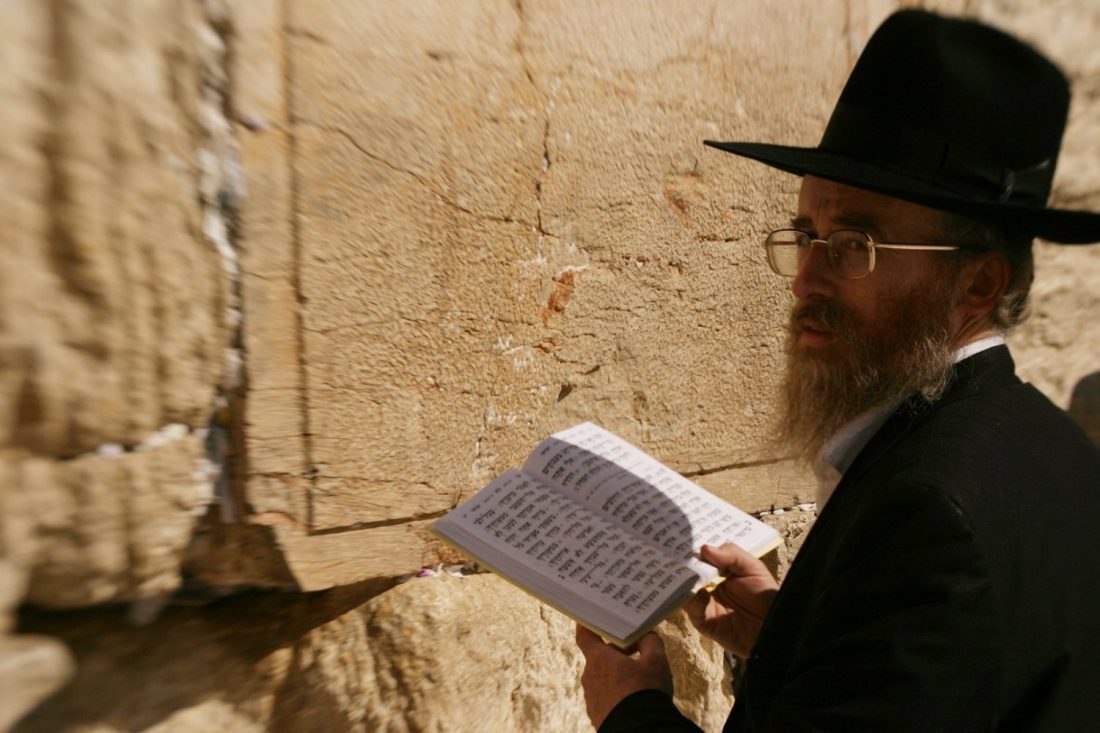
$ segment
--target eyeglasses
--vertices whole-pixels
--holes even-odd
[[[771,232],[766,238],[765,245],[769,265],[774,272],[785,277],[796,277],[802,263],[809,255],[814,245],[825,245],[828,263],[835,274],[844,279],[860,279],[869,275],[874,269],[876,258],[876,249],[900,249],[938,251],[951,251],[965,248],[959,245],[877,242],[863,231],[846,229],[834,231],[824,240],[815,238],[806,232],[796,229],[782,229]]]

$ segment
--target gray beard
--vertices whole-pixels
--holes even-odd
[[[874,329],[854,323],[852,318],[832,303],[802,303],[792,309],[787,345],[788,365],[782,389],[783,400],[776,437],[780,446],[806,461],[813,461],[824,442],[846,423],[869,409],[902,400],[917,393],[930,403],[939,399],[951,384],[954,348],[949,330],[950,300],[948,292],[916,288],[909,293],[882,304]],[[798,346],[798,318],[807,314],[836,334],[837,342],[825,353]]]

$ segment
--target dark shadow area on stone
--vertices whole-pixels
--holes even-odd
[[[19,612],[17,632],[52,636],[67,644],[76,663],[76,673],[69,683],[21,719],[12,729],[12,733],[65,730],[83,726],[107,726],[120,730],[142,730],[209,699],[219,699],[230,707],[259,708],[265,695],[273,702],[270,714],[264,715],[257,709],[257,722],[296,708],[292,700],[281,701],[293,674],[294,647],[309,632],[353,610],[394,585],[390,578],[306,594],[252,591],[217,600],[200,607],[169,606],[154,623],[139,628],[127,623],[127,606],[116,605],[84,610],[52,611],[25,607]],[[331,704],[324,721],[336,725],[340,712]],[[300,730],[296,722],[285,721],[280,730]],[[272,656],[279,649],[287,649],[287,654]]]
[[[1076,385],[1072,393],[1068,412],[1092,439],[1096,443],[1100,446],[1100,371],[1096,371],[1082,378]]]

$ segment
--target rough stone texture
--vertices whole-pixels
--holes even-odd
[[[7,484],[11,502],[20,513],[34,518],[34,529],[27,541],[14,549],[29,569],[24,600],[49,607],[82,606],[111,601],[153,598],[173,592],[180,584],[180,559],[189,544],[197,515],[210,500],[210,480],[203,470],[202,442],[180,425],[165,430],[132,452],[115,455],[86,455],[63,463],[18,454],[0,455],[0,475]]]
[[[382,586],[342,588],[322,595],[246,596],[153,616],[184,575],[197,584],[324,588],[458,559],[429,537],[427,524],[558,428],[593,418],[780,529],[787,541],[773,559],[781,576],[812,520],[812,481],[765,439],[782,355],[782,321],[790,296],[759,259],[759,236],[791,213],[796,179],[700,146],[705,136],[813,144],[861,44],[887,13],[902,4],[974,13],[1032,40],[1065,66],[1077,91],[1054,197],[1062,205],[1100,210],[1096,141],[1100,136],[1100,11],[1091,0],[981,0],[672,4],[665,2],[443,2],[233,0],[121,2],[8,0],[0,32],[0,222],[0,654],[23,678],[0,672],[0,709],[16,717],[69,674],[66,656],[45,637],[64,638],[77,665],[74,679],[17,725],[17,730],[258,730],[477,729],[483,724],[551,729],[584,727],[570,624],[494,578],[409,582],[363,605]],[[1100,436],[1098,282],[1100,248],[1039,247],[1033,320],[1011,338],[1021,372]],[[713,730],[730,702],[711,687],[728,675],[713,651],[669,641],[673,666],[705,671],[680,681],[681,703]],[[53,608],[133,600],[131,608],[13,616],[24,601]],[[205,452],[234,471],[213,494]],[[681,617],[663,627],[667,638],[690,637]]]
[[[18,3],[4,14],[17,20],[11,41],[26,43],[6,69],[29,69],[6,100],[4,179],[16,222],[5,220],[6,242],[0,253],[2,337],[6,353],[23,355],[16,365],[6,363],[4,381],[18,384],[3,403],[7,443],[42,455],[68,457],[90,452],[105,443],[136,445],[161,426],[173,422],[201,424],[223,369],[225,282],[216,251],[202,240],[200,210],[196,195],[199,170],[197,31],[200,19],[195,3],[145,3],[127,6],[94,2]]]
[[[782,580],[799,550],[816,517],[816,506],[812,504],[802,504],[789,509],[779,509],[761,515],[761,519],[779,532],[782,542],[773,555],[769,554],[764,559],[778,579]]]
[[[1036,251],[1036,277],[1032,298],[1032,318],[1010,338],[1021,374],[1061,406],[1068,409],[1079,384],[1078,400],[1086,399],[1090,376],[1100,371],[1100,293],[1095,285],[1100,279],[1100,247],[1061,247],[1042,243]],[[1100,131],[1100,50],[1094,41],[1100,31],[1100,7],[1096,3],[1060,1],[1038,4],[1025,2],[984,0],[975,4],[979,14],[1039,46],[1058,62],[1070,77],[1074,93],[1069,123],[1055,181],[1053,204],[1069,208],[1100,210],[1100,171],[1095,164]],[[1073,411],[1086,427],[1097,431],[1095,412],[1091,418]],[[1095,380],[1090,390],[1096,393]]]
[[[1095,442],[1100,443],[1100,370],[1087,376],[1078,382],[1071,397],[1069,412],[1088,432]]]
[[[234,69],[242,157],[249,193],[241,209],[243,296],[248,367],[247,504],[254,520],[270,526],[303,588],[401,572],[418,560],[432,561],[442,550],[417,529],[511,464],[550,430],[594,418],[753,510],[800,501],[798,473],[761,445],[780,359],[780,326],[787,296],[748,246],[762,227],[743,212],[772,220],[786,217],[793,181],[756,175],[747,164],[704,150],[701,138],[765,131],[810,142],[849,61],[848,49],[825,43],[779,62],[771,52],[788,11],[721,5],[702,13],[629,3],[593,9],[551,3],[394,6],[384,3],[291,4],[285,18],[271,2],[237,5]],[[791,11],[806,24],[843,27],[844,8],[804,2]],[[830,94],[814,76],[832,69]],[[335,547],[358,548],[354,556],[332,554]],[[746,26],[775,29],[744,36]],[[301,342],[284,337],[300,327]]]
[[[238,4],[235,70],[242,150],[251,193],[243,208],[245,333],[249,362],[247,507],[271,529],[301,587],[313,588],[401,571],[442,551],[419,528],[510,465],[548,432],[583,419],[596,419],[751,512],[808,502],[806,474],[765,442],[781,355],[785,284],[767,273],[754,242],[793,206],[796,179],[701,147],[704,136],[814,143],[864,39],[898,3],[881,0],[766,6],[716,3],[712,8],[619,2],[597,7],[551,2],[397,5],[340,0],[280,7],[269,1]],[[1041,248],[1034,321],[1013,338],[1022,372],[1065,406],[1077,381],[1096,369],[1095,299],[1085,285],[1099,267],[1097,250]],[[1095,51],[1088,44],[1096,13],[1077,2],[1036,9],[1023,2],[923,2],[946,12],[972,12],[1031,38],[1065,65],[1079,88],[1055,197],[1067,205],[1095,205],[1098,189],[1087,152],[1096,136]],[[798,55],[773,51],[802,29]]]
[[[73,663],[65,646],[55,639],[41,636],[0,636],[0,721],[0,730],[6,731],[20,718],[66,682],[73,672]]]
[[[21,721],[13,731],[168,731],[172,730],[379,731],[590,730],[579,685],[582,661],[573,642],[573,623],[492,575],[457,578],[443,575],[403,584],[361,605],[363,597],[378,589],[351,587],[315,595],[275,594],[242,596],[197,609],[171,608],[149,627],[128,629],[117,611],[90,611],[63,616],[27,612],[21,625],[28,630],[61,636],[79,663],[73,682]],[[719,731],[732,702],[721,654],[710,642],[701,644],[682,614],[660,626],[676,680],[678,705],[710,731]]]
[[[440,512],[518,459],[544,433],[587,416],[641,442],[670,461],[694,461],[710,468],[766,458],[754,454],[769,408],[743,389],[749,375],[776,373],[782,289],[764,277],[742,243],[751,227],[731,212],[734,162],[707,153],[698,142],[707,135],[734,134],[752,124],[731,105],[716,109],[711,100],[729,94],[732,69],[764,67],[778,76],[766,86],[738,77],[738,101],[782,94],[793,102],[766,126],[811,123],[792,111],[813,66],[842,68],[847,58],[822,49],[774,64],[768,38],[735,44],[729,41],[758,11],[721,6],[715,15],[682,13],[670,24],[656,5],[581,6],[488,4],[404,12],[384,4],[332,3],[330,8],[295,11],[296,136],[301,147],[302,269],[312,455],[319,476],[312,489],[314,527],[328,529]],[[737,204],[780,216],[780,182],[750,188]],[[352,89],[328,73],[337,56],[359,60]],[[838,10],[805,3],[796,11],[812,23],[840,23]],[[582,43],[587,28],[609,29]],[[759,391],[767,393],[775,378],[763,378]]]
[[[179,586],[180,562],[198,512],[211,498],[199,430],[207,423],[217,389],[226,385],[233,303],[218,196],[224,176],[216,143],[217,102],[211,98],[220,41],[199,2],[104,3],[69,0],[58,2],[13,2],[4,7],[0,175],[6,186],[0,204],[5,236],[0,252],[0,485],[7,507],[24,526],[23,541],[3,548],[23,571],[25,600],[54,607],[161,596]]]

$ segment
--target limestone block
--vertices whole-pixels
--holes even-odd
[[[683,473],[704,488],[749,513],[767,512],[776,509],[783,509],[814,501],[816,481],[808,467],[793,459],[745,465],[710,471],[697,475],[678,467]]]
[[[0,256],[0,312],[13,315],[0,320],[0,334],[7,349],[18,348],[26,355],[19,364],[0,366],[8,382],[12,368],[20,385],[14,402],[4,402],[0,411],[16,418],[10,442],[42,454],[75,456],[108,442],[134,445],[159,426],[178,421],[200,425],[222,373],[228,285],[214,247],[203,241],[201,211],[197,195],[199,135],[197,40],[201,17],[196,4],[166,2],[130,4],[77,2],[60,4],[24,3],[5,11],[4,44],[20,57],[4,67],[18,70],[5,97],[6,152],[0,160],[14,216],[6,221],[6,240]]]
[[[242,152],[250,195],[241,209],[243,286],[248,360],[248,503],[258,511],[284,515],[278,535],[319,561],[288,559],[289,567],[324,566],[319,548],[341,532],[369,535],[440,514],[512,464],[550,431],[592,418],[675,464],[716,475],[726,468],[777,461],[760,444],[775,412],[771,402],[781,361],[785,284],[767,275],[755,243],[768,223],[788,217],[795,182],[702,147],[702,138],[756,134],[810,142],[827,113],[848,65],[848,50],[821,39],[779,59],[773,51],[790,17],[811,26],[840,27],[843,8],[805,1],[780,9],[719,5],[711,12],[656,3],[586,7],[556,2],[398,5],[334,1],[288,5],[283,19],[275,3],[237,3],[235,68]],[[727,483],[730,498],[763,509],[800,497],[776,471],[760,470],[748,484]],[[345,571],[357,563],[332,557]],[[285,335],[300,327],[300,342]]]
[[[1100,446],[1100,370],[1087,376],[1077,383],[1072,394],[1068,411],[1086,431],[1096,443]]]
[[[0,730],[7,731],[13,723],[57,689],[69,679],[73,671],[73,663],[64,645],[56,640],[39,636],[0,636]]]
[[[781,582],[799,550],[816,517],[815,504],[804,504],[786,509],[779,509],[762,515],[761,519],[779,532],[782,541],[773,557],[764,558],[768,562],[772,562],[771,569]]]
[[[1021,378],[1031,382],[1063,408],[1069,408],[1074,391],[1085,380],[1100,369],[1100,327],[1096,315],[1100,310],[1100,296],[1094,286],[1100,276],[1100,248],[1070,248],[1041,243],[1036,248],[1036,276],[1032,289],[1031,316],[1009,339]],[[1093,200],[1093,207],[1100,211],[1100,193]]]
[[[197,480],[202,441],[196,435],[156,450],[153,443],[206,423],[215,391],[226,382],[232,303],[229,273],[223,267],[225,227],[215,202],[224,172],[210,142],[219,112],[209,104],[219,39],[204,17],[202,3],[161,2],[128,4],[77,1],[58,3],[15,2],[5,6],[1,48],[3,56],[0,174],[5,186],[0,208],[6,231],[0,259],[0,487],[15,518],[27,526],[27,542],[4,547],[5,559],[20,566],[29,600],[55,607],[148,597],[170,592],[179,582],[179,562],[197,512],[209,499],[208,479]]]
[[[282,3],[272,0],[230,2],[235,31],[233,52],[229,60],[234,83],[232,96],[246,195],[240,203],[239,226],[242,307],[245,321],[242,337],[248,373],[244,439],[247,474],[238,487],[254,513],[279,512],[304,524],[308,521],[307,475],[309,471],[300,354],[301,329],[297,281],[296,203],[292,194],[296,179],[291,160],[295,144],[289,127],[286,76],[295,60],[287,55]]]
[[[558,2],[401,5],[343,0],[289,4],[234,2],[234,105],[248,192],[241,209],[242,285],[248,365],[246,505],[272,533],[303,589],[376,577],[438,559],[421,527],[522,457],[546,433],[594,418],[750,512],[811,502],[812,481],[766,441],[781,361],[787,284],[771,276],[759,257],[759,235],[791,213],[798,179],[700,146],[705,137],[814,144],[863,42],[898,2],[718,4],[712,10],[654,2],[589,6]],[[1096,369],[1090,289],[1092,250],[1041,251],[1034,323],[1013,339],[1023,372],[1064,405],[1076,382]],[[1095,12],[1073,2],[1045,5],[944,0],[922,4],[949,13],[971,12],[1032,38],[1065,65],[1080,88],[1055,195],[1069,204],[1092,192],[1088,161],[1096,51],[1087,43]],[[798,52],[776,54],[796,37]]]
[[[706,732],[722,731],[733,704],[732,679],[723,651],[718,644],[699,635],[684,612],[678,612],[657,627],[657,631],[664,643],[674,680],[674,704]]]
[[[1020,373],[1063,408],[1069,408],[1076,387],[1100,369],[1100,299],[1095,284],[1100,276],[1100,247],[1067,247],[1042,244],[1036,248],[1036,277],[1032,292],[1032,317],[1010,338]],[[1100,31],[1100,8],[1094,3],[1063,1],[1039,4],[1020,2],[976,2],[979,16],[1025,38],[1053,58],[1070,77],[1074,95],[1054,183],[1052,204],[1062,207],[1100,211],[1100,173],[1096,165],[1096,152],[1100,134],[1100,52],[1093,40]]]
[[[444,576],[409,582],[379,596],[348,617],[317,631],[297,656],[299,692],[304,695],[296,730],[315,729],[334,719],[351,720],[369,730],[589,730],[578,680],[584,663],[574,645],[574,623],[493,575],[473,576],[461,579]],[[708,642],[704,647],[684,617],[663,624],[662,633],[676,677],[679,706],[711,730],[719,730],[733,700],[721,691],[725,677],[721,653]],[[339,713],[306,702],[317,699],[311,691],[326,691],[326,699]]]
[[[292,657],[290,648],[309,629],[327,622],[338,612],[320,606],[301,596],[273,597],[269,594],[228,601],[201,608],[171,607],[149,626],[133,627],[117,607],[49,614],[34,610],[23,614],[22,623],[30,632],[58,637],[66,643],[77,664],[71,682],[16,723],[12,732],[76,731],[102,733],[137,731],[164,733],[223,730],[249,733],[269,730],[276,696]]]
[[[22,615],[25,632],[61,637],[77,661],[75,676],[66,687],[18,722],[12,731],[188,731],[192,730],[363,731],[589,730],[579,684],[582,661],[574,644],[574,623],[492,575],[457,578],[445,575],[412,581],[383,592],[379,586],[351,586],[316,594],[255,594],[233,597],[199,608],[172,606],[148,627],[129,627],[118,609],[105,608],[61,614],[32,611]],[[728,673],[714,645],[700,642],[683,615],[660,626],[676,681],[678,705],[709,731],[719,731],[731,704]]]
[[[175,591],[180,581],[180,564],[198,517],[212,499],[210,478],[204,470],[202,441],[181,425],[158,434],[134,451],[112,455],[87,455],[64,463],[12,451],[0,455],[0,475],[11,500],[6,502],[28,526],[28,544],[19,549],[28,574],[25,600],[48,607],[68,607],[155,597]]]

